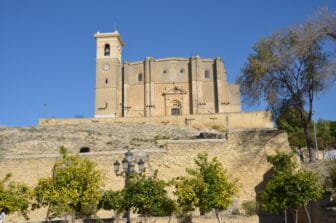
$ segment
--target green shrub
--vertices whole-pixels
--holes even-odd
[[[257,215],[255,214],[257,214],[258,206],[256,201],[254,200],[246,200],[248,201],[243,201],[241,207],[242,205],[242,208],[247,216]]]

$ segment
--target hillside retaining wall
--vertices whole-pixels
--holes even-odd
[[[145,158],[146,168],[149,174],[158,169],[159,178],[165,180],[169,180],[175,177],[187,174],[184,169],[194,167],[194,158],[201,152],[207,152],[210,158],[217,157],[227,171],[230,177],[238,179],[239,187],[240,188],[236,198],[238,204],[245,200],[255,199],[258,187],[263,181],[266,173],[270,170],[270,166],[266,160],[266,155],[274,154],[276,150],[285,151],[290,151],[286,133],[276,130],[256,131],[232,132],[227,135],[227,139],[210,139],[188,140],[163,140],[159,142],[165,146],[160,149],[145,150],[137,149],[133,150],[136,157]],[[23,182],[31,186],[36,185],[39,178],[47,177],[51,176],[54,162],[59,158],[58,154],[35,154],[31,155],[17,155],[5,156],[0,162],[0,178],[4,177],[7,172],[11,172],[15,181]],[[86,156],[97,163],[99,168],[105,173],[106,178],[105,189],[119,189],[123,187],[124,179],[120,177],[116,177],[113,168],[113,161],[122,159],[126,150],[119,150],[117,151],[90,152],[81,155]],[[40,221],[44,220],[45,214],[45,210],[38,210],[30,214],[31,221]],[[6,222],[25,222],[21,217],[13,217],[9,216]],[[229,222],[245,222],[243,221],[226,221]]]

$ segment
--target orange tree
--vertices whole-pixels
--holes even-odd
[[[31,200],[32,200],[32,192],[30,188],[26,185],[22,183],[18,183],[11,181],[9,181],[11,174],[7,174],[4,178],[5,179],[0,180],[0,213],[4,212],[5,214],[9,214],[17,211],[23,215],[27,220],[28,218],[28,212]]]
[[[303,207],[306,213],[309,223],[311,222],[311,218],[307,208],[307,205],[311,202],[321,198],[323,191],[321,185],[319,185],[316,174],[310,171],[299,169],[295,161],[293,154],[280,153],[268,157],[268,161],[274,166],[274,174],[263,190],[260,195],[262,209],[274,213],[278,213],[285,210],[285,221],[287,222],[287,210],[293,210],[295,213],[295,222],[298,222],[298,212],[299,208]]]
[[[181,212],[185,214],[191,211],[196,207],[200,208],[201,213],[205,213],[214,210],[218,222],[221,222],[220,212],[227,209],[232,202],[233,196],[238,192],[237,181],[229,179],[228,174],[219,161],[215,158],[209,161],[207,153],[199,153],[195,159],[196,168],[192,168],[186,169],[190,177],[186,177],[177,179],[175,184],[176,190],[177,202],[180,208]],[[183,216],[190,218],[190,215]]]
[[[94,214],[97,210],[97,206],[102,195],[103,176],[101,171],[96,169],[96,164],[88,159],[75,155],[68,154],[66,148],[62,147],[61,146],[60,151],[62,158],[56,161],[53,170],[53,174],[51,178],[40,179],[38,184],[35,189],[35,193],[36,201],[35,208],[46,206],[48,207],[48,217],[54,217],[62,215],[72,214],[72,222],[75,222],[76,215],[80,217],[86,217]]]

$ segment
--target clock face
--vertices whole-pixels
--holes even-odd
[[[103,68],[104,71],[106,71],[110,69],[110,68],[109,64],[104,64],[102,68]]]

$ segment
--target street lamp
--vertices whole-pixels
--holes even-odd
[[[121,163],[122,167],[122,170],[120,170],[120,162],[117,160],[115,161],[113,165],[116,176],[124,176],[125,178],[125,188],[127,188],[129,184],[129,180],[131,173],[136,173],[135,168],[133,157],[133,153],[129,150],[125,153],[125,156]],[[145,168],[144,163],[144,162],[141,158],[139,162],[138,161],[139,172],[137,173],[143,173]],[[126,211],[126,216],[127,220],[126,223],[131,223],[130,216],[130,210],[128,207]]]

